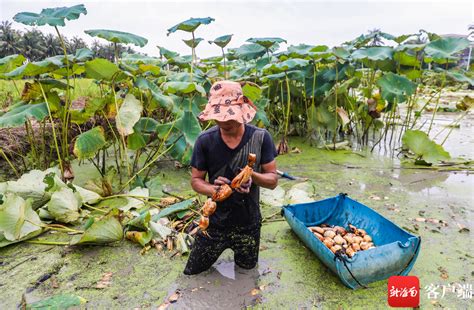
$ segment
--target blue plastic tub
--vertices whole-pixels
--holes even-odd
[[[348,197],[344,193],[334,197],[319,201],[284,206],[282,210],[283,215],[293,230],[313,253],[340,278],[345,285],[353,289],[364,286],[373,282],[386,279],[393,275],[407,275],[412,268],[419,253],[421,241],[420,237],[413,235],[402,229],[370,208]],[[319,240],[309,231],[307,227],[322,224],[337,225],[347,228],[351,224],[363,229],[371,236],[376,247],[368,250],[358,252],[351,258],[344,255],[335,255]]]

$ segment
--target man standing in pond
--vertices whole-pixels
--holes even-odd
[[[222,202],[217,202],[217,209],[209,218],[208,237],[200,231],[197,236],[184,271],[188,275],[200,273],[210,268],[224,250],[228,248],[233,250],[235,264],[246,269],[254,268],[258,261],[261,224],[262,220],[259,203],[259,186],[272,189],[277,186],[278,180],[275,161],[276,151],[271,135],[267,131],[248,124],[254,117],[256,113],[256,107],[243,93],[240,83],[229,81],[221,81],[214,84],[210,89],[209,101],[204,110],[199,116],[200,121],[216,120],[217,125],[201,133],[195,144],[191,161],[192,171],[191,185],[196,192],[211,197],[218,189],[220,185],[227,184],[239,173],[240,169],[246,166],[248,154],[253,152],[257,156],[252,175],[248,182],[235,190],[231,196]]]

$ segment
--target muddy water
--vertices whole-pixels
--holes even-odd
[[[274,216],[274,221],[265,221],[262,231],[259,265],[255,270],[244,270],[234,266],[232,251],[227,250],[210,270],[196,276],[186,276],[182,274],[187,257],[171,257],[171,253],[159,253],[153,250],[144,255],[139,255],[140,247],[125,240],[117,246],[69,248],[34,245],[23,243],[0,249],[0,309],[11,309],[18,306],[23,296],[28,301],[39,300],[56,294],[67,293],[78,295],[88,300],[87,308],[155,309],[175,295],[177,300],[168,307],[176,309],[238,309],[251,306],[273,309],[302,308],[386,308],[387,280],[370,284],[368,289],[354,291],[346,288],[303,244],[285,222]],[[279,169],[309,179],[305,182],[281,180],[276,191],[262,191],[262,213],[266,216],[277,214],[282,204],[322,199],[346,192],[353,198],[369,206],[398,225],[422,237],[421,251],[411,274],[420,277],[422,308],[439,308],[466,309],[472,307],[472,301],[448,292],[442,297],[428,299],[426,286],[438,284],[438,292],[442,293],[442,286],[473,283],[474,261],[472,235],[474,228],[474,177],[467,171],[440,171],[420,169],[392,158],[375,154],[317,150],[304,144],[302,140],[290,139],[290,145],[302,149],[302,154],[288,154],[277,159]],[[467,159],[474,159],[474,143],[472,133],[473,120],[469,115],[461,123],[460,128],[454,129],[444,147],[454,156],[462,156]],[[173,192],[190,192],[187,171],[166,168],[156,175],[159,180],[156,191],[162,186]],[[452,114],[436,116],[434,131],[440,130],[457,116]],[[110,285],[103,289],[97,289],[96,285],[107,271],[113,273]],[[94,169],[76,169],[79,182],[85,182],[92,174]],[[41,237],[50,240],[66,240],[70,237],[59,234],[47,234]]]

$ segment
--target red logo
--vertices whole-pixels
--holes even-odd
[[[391,276],[388,280],[388,304],[392,307],[418,307],[420,302],[420,298],[419,281],[418,277],[414,276]]]

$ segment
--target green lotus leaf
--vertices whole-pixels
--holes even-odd
[[[308,60],[295,58],[296,59],[289,59],[279,63],[275,63],[266,65],[263,69],[265,71],[277,73],[282,72],[293,70],[307,66],[310,62]]]
[[[37,213],[33,211],[30,200],[25,200],[21,197],[13,193],[8,193],[3,197],[3,202],[0,206],[0,247],[13,243],[28,239],[38,235],[42,232],[41,221]]]
[[[87,300],[79,296],[70,294],[60,294],[38,301],[34,302],[30,304],[26,304],[26,310],[47,309],[68,309],[72,307],[77,307],[87,302]]]
[[[131,197],[126,197],[127,201],[126,204],[123,205],[117,208],[120,210],[123,211],[128,211],[132,209],[138,209],[144,206],[145,205],[142,199],[146,199],[150,194],[149,195],[149,190],[148,188],[136,187],[127,194],[130,196],[136,196],[142,198],[140,199],[139,199]]]
[[[89,159],[95,157],[98,151],[102,149],[106,144],[104,129],[100,126],[98,126],[80,134],[75,141],[74,146],[73,152],[77,158],[81,160],[84,159]]]
[[[120,107],[116,117],[116,125],[119,132],[122,136],[126,136],[131,134],[134,132],[133,128],[140,118],[141,114],[143,110],[143,106],[140,100],[136,99],[134,95],[131,94],[127,94],[121,106]]]
[[[188,46],[192,48],[196,48],[200,42],[204,40],[203,38],[194,38],[196,39],[184,40],[183,38],[183,42]]]
[[[47,8],[42,10],[40,14],[28,12],[23,12],[16,14],[13,18],[14,21],[27,25],[34,26],[41,26],[45,25],[56,26],[65,26],[65,19],[70,20],[74,20],[79,18],[81,14],[87,15],[87,11],[83,4],[79,4],[71,7],[65,7]]]
[[[342,47],[334,47],[332,50],[332,52],[336,57],[344,60],[349,59],[349,58],[351,55],[349,51],[346,48]]]
[[[201,25],[205,24],[209,24],[214,21],[216,19],[209,17],[206,18],[191,18],[176,25],[168,29],[167,30],[167,36],[168,36],[172,33],[176,32],[177,30],[181,30],[187,32],[192,32],[196,29]]]
[[[390,47],[367,47],[369,48],[359,49],[357,50],[352,53],[352,58],[356,60],[367,59],[375,61],[379,60],[392,59],[393,53],[393,49]]]
[[[29,119],[34,119],[40,122],[48,116],[48,110],[47,106],[45,102],[41,103],[33,104],[22,104],[14,106],[11,110],[4,114],[0,116],[0,128],[17,127],[24,126],[25,122]]]
[[[440,38],[431,42],[427,44],[424,51],[429,57],[433,58],[436,62],[440,63],[444,63],[450,60],[456,59],[455,54],[469,47],[470,42],[465,38],[460,38],[448,37],[446,38]]]
[[[175,94],[188,94],[193,92],[197,92],[204,96],[206,95],[206,92],[202,86],[196,83],[192,82],[185,82],[172,81],[164,83],[163,88],[166,93]]]
[[[73,55],[73,60],[76,62],[82,62],[89,59],[92,59],[94,56],[93,52],[90,49],[86,48],[79,48],[81,49],[77,49],[74,56]]]
[[[135,124],[134,129],[135,132],[151,133],[156,132],[157,128],[159,124],[155,119],[147,117],[141,117],[139,121]]]
[[[63,61],[62,63],[63,56],[56,56],[50,57],[45,59],[41,61],[33,62],[29,62],[20,66],[9,72],[3,75],[9,78],[22,78],[25,76],[36,76],[42,74],[51,72],[63,66]]]
[[[147,44],[148,40],[146,38],[133,34],[126,32],[118,31],[114,30],[98,29],[91,30],[85,30],[84,32],[89,35],[93,37],[98,37],[114,43],[132,44],[136,46],[143,47]]]
[[[112,80],[115,75],[120,72],[120,70],[117,65],[105,59],[100,58],[96,58],[85,63],[85,67],[86,77],[92,78],[98,80],[104,80],[108,81]]]
[[[406,66],[420,68],[421,64],[419,60],[417,59],[416,55],[403,51],[398,51],[394,53],[393,58],[395,61],[401,65]]]
[[[226,35],[220,36],[216,38],[212,41],[207,41],[211,44],[213,43],[222,48],[223,48],[228,45],[229,42],[231,41],[233,34],[229,34],[231,35]]]
[[[134,151],[138,150],[146,146],[147,143],[146,142],[144,137],[142,133],[136,131],[131,134],[127,136],[127,148]]]
[[[266,53],[266,52],[265,48],[260,45],[254,43],[252,44],[245,44],[236,49],[234,53],[237,58],[244,60],[252,60],[257,58],[260,57]]]
[[[194,202],[194,199],[189,199],[171,205],[162,210],[157,214],[151,217],[153,222],[157,222],[160,218],[168,217],[168,216],[181,211],[187,210],[191,207]]]
[[[4,74],[12,71],[23,64],[23,63],[26,59],[23,55],[13,54],[15,55],[11,55],[1,58],[0,61],[0,77],[2,77],[3,79]]]
[[[60,222],[67,223],[73,222],[79,219],[80,216],[79,209],[82,204],[82,200],[79,194],[74,192],[71,188],[67,187],[63,187],[56,191],[51,194],[51,198],[47,205],[47,209],[49,213],[53,216],[55,220]]]
[[[411,95],[416,91],[417,85],[405,77],[395,74],[391,73],[387,73],[378,80],[377,83],[382,89],[382,98],[386,100],[391,103],[401,103],[406,101],[407,97]]]
[[[257,101],[261,96],[262,94],[262,89],[256,85],[252,85],[247,83],[242,87],[243,95],[245,96],[251,100],[253,102]]]
[[[450,154],[440,145],[429,139],[427,134],[419,130],[407,130],[404,134],[402,138],[403,145],[405,149],[409,149],[411,151],[419,158],[420,158],[426,162],[432,164],[438,163],[440,161],[446,160],[450,158]]]
[[[141,230],[146,231],[147,231],[149,227],[149,223],[151,219],[151,215],[149,211],[147,210],[148,211],[141,212],[139,216],[137,216],[129,221],[126,225],[127,227]]]
[[[14,181],[9,181],[2,183],[0,183],[0,187],[4,193],[13,193],[21,197],[26,200],[30,198],[32,199],[32,205],[33,209],[37,209],[46,203],[51,197],[50,193],[46,192],[46,185],[43,181],[46,176],[52,172],[58,176],[60,172],[58,168],[50,168],[44,171],[38,170],[32,170],[27,173],[23,174],[18,180]]]
[[[182,117],[175,122],[175,128],[179,129],[185,137],[186,141],[189,145],[193,146],[197,138],[202,130],[198,120],[191,111],[185,111]]]
[[[119,212],[116,208],[106,215],[99,219],[93,221],[92,225],[91,225],[85,230],[84,234],[75,236],[71,241],[71,245],[90,244],[97,244],[95,245],[106,244],[116,242],[122,240],[123,236],[123,229],[121,224],[119,220]]]
[[[255,43],[265,48],[265,49],[269,49],[271,47],[275,44],[283,43],[287,43],[288,42],[284,39],[277,37],[268,37],[264,38],[250,38],[247,40],[246,41],[251,43]]]
[[[160,51],[160,55],[165,58],[168,59],[174,58],[179,56],[179,53],[172,51],[160,46],[156,46],[158,47]]]

